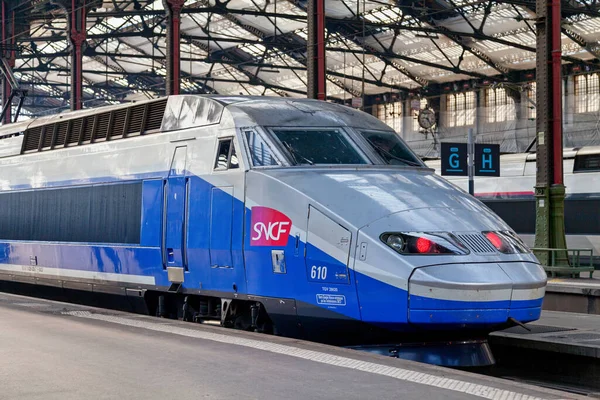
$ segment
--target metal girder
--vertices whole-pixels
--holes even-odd
[[[596,42],[592,44],[586,41],[582,36],[563,24],[561,31],[565,35],[587,51],[590,54],[596,58],[600,58],[600,43]]]
[[[416,12],[410,10],[406,13],[417,20],[430,25],[439,31],[438,34],[442,34],[458,45],[465,51],[470,53],[494,69],[506,78],[512,80],[509,74],[510,70],[504,66],[496,62],[489,56],[474,46],[472,44],[473,38],[467,38],[461,37],[462,33],[456,32],[442,26],[440,26],[432,16],[428,14],[423,16]],[[453,8],[455,8],[462,18],[471,28],[474,34],[486,37],[487,35],[483,34],[484,19],[480,27],[475,27],[465,15],[460,8],[457,8],[455,3],[451,0],[447,0]],[[489,40],[487,37],[485,40]]]
[[[487,75],[472,71],[464,71],[459,68],[455,67],[450,67],[425,61],[411,57],[403,56],[387,51],[383,52],[377,51],[366,50],[366,54],[373,55],[383,54],[386,57],[392,59],[394,58],[423,65],[458,74],[463,74],[465,75],[483,79],[490,79]],[[358,50],[358,51],[341,48],[327,48],[328,50],[335,51],[343,52],[356,53],[362,54],[362,50]]]
[[[253,27],[246,25],[232,14],[226,13],[225,15],[227,19],[256,36],[260,38],[264,41],[270,41],[273,45],[275,49],[279,48],[278,44],[278,40],[271,39],[261,31]],[[327,71],[327,80],[349,93],[354,95],[358,95],[358,93],[350,88],[346,87],[339,79],[332,77],[330,71]],[[297,35],[293,33],[286,34],[287,35],[291,36],[295,42],[307,44],[305,41]],[[299,57],[292,53],[291,57],[296,61],[305,66],[306,66],[306,60]],[[217,2],[217,5],[221,5],[224,3]],[[243,72],[246,74],[249,72],[245,71]],[[283,35],[283,34],[280,30],[280,34]],[[263,42],[260,42],[261,45]]]
[[[561,7],[563,16],[584,15],[595,17],[600,17],[600,2],[595,7],[591,6],[586,3],[583,7],[569,7],[567,1],[563,1]],[[503,0],[502,3],[516,5],[524,7],[536,12],[536,0]]]
[[[353,32],[348,29],[349,26],[333,24],[329,24],[327,29],[338,32],[351,39],[353,43],[363,48],[367,54],[378,57],[382,61],[388,66],[390,66],[402,74],[406,76],[421,86],[429,86],[429,81],[416,75],[409,71],[406,67],[394,60],[396,59],[404,59],[401,57],[396,55],[392,50],[393,45],[387,48],[381,44],[374,35],[372,36],[380,45],[385,51],[380,51],[359,40],[357,32]],[[363,65],[363,69],[367,67]]]
[[[185,0],[163,0],[163,3],[167,17],[166,28],[167,33],[166,38],[166,55],[165,59],[166,73],[166,92],[170,95],[178,95],[180,91],[180,74],[181,70],[180,49],[181,10],[184,6]]]
[[[122,41],[119,36],[112,36],[118,43],[124,45],[133,50],[139,53],[140,56],[144,58],[148,58],[159,61],[160,66],[166,69],[167,65],[166,57],[158,56],[154,56],[145,52],[145,51],[138,47],[126,42]],[[200,82],[194,82],[203,90],[207,93],[216,93],[216,91],[211,87],[205,84],[200,84]],[[141,91],[149,92],[148,91],[152,92],[145,83],[136,79],[136,84],[142,84]],[[140,73],[128,74],[126,70],[124,68],[120,73],[124,76],[144,76]],[[96,42],[92,48],[95,55],[99,57],[95,49],[101,44]],[[147,23],[143,19],[138,25],[142,25],[143,29],[146,29]],[[147,76],[158,77],[166,81],[167,78],[155,74]],[[179,74],[186,79],[190,79],[186,74]],[[135,29],[135,25],[128,28],[131,29]],[[152,26],[152,32],[157,26]],[[100,62],[104,64],[101,60]]]
[[[576,43],[583,48],[589,53],[596,58],[600,58],[600,47],[597,43],[593,44],[588,42],[580,35],[571,29],[568,25],[561,21],[561,32]],[[574,64],[584,65],[589,63],[587,61],[568,56],[562,56],[562,59],[569,61]],[[513,5],[518,14],[524,21],[529,29],[533,34],[537,34],[536,29],[528,21],[525,17],[523,17],[517,7]],[[522,8],[537,16],[535,9],[525,5],[521,5]],[[535,7],[535,0],[534,5]]]
[[[428,81],[413,74],[405,67],[383,55],[378,51],[364,42],[358,39],[361,33],[364,33],[366,29],[366,22],[363,17],[361,21],[362,25],[362,30],[355,26],[332,22],[330,18],[326,18],[326,26],[329,31],[340,33],[351,40],[355,44],[370,52],[370,55],[376,56],[388,66],[390,66],[396,70],[414,81],[421,86],[426,86],[430,83]],[[294,0],[287,0],[302,10],[307,11],[305,7],[301,6],[299,2]],[[390,48],[386,49],[386,52],[393,53]],[[350,10],[356,18],[357,14],[352,10]],[[382,83],[383,74],[378,82]],[[367,68],[364,64],[362,68]],[[401,91],[400,87],[396,89]],[[374,35],[372,37],[376,39]]]
[[[307,51],[306,59],[307,81],[307,97],[313,99],[326,100],[326,65],[325,34],[325,0],[308,0],[306,11],[308,19],[307,24]]]

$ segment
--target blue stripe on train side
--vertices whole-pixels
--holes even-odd
[[[214,186],[198,176],[189,176],[188,254],[189,270],[185,275],[184,287],[233,292],[235,286],[238,292],[270,297],[291,298],[327,309],[353,319],[362,319],[366,322],[383,323],[387,321],[399,324],[408,323],[409,316],[407,292],[349,269],[348,283],[310,281],[310,266],[305,263],[304,252],[307,245],[300,240],[296,249],[296,239],[291,235],[285,248],[286,262],[286,274],[273,273],[271,261],[271,247],[250,246],[250,234],[246,235],[242,246],[243,229],[249,232],[251,225],[251,209],[246,209],[243,202],[233,197],[232,208],[232,268],[211,268],[209,244],[210,236],[210,199]],[[169,285],[162,263],[161,249],[162,233],[162,178],[143,181],[141,246],[119,246],[94,243],[65,243],[13,242],[0,244],[0,263],[29,265],[31,255],[38,255],[38,265],[55,268],[149,276],[155,276],[157,286]],[[484,309],[489,310],[481,321],[485,323],[504,322],[509,314],[522,321],[532,320],[540,308],[541,299],[523,302],[514,302],[509,312],[509,302],[480,302],[472,310],[467,302],[453,302],[453,307],[460,310],[450,310],[448,301],[422,298],[420,310],[411,310],[411,323],[432,322],[427,313],[435,312],[435,321],[441,324],[478,321],[475,316]],[[318,257],[326,264],[339,268],[338,274],[345,269],[336,259],[319,250]],[[93,180],[106,183],[123,180],[114,178]],[[139,176],[156,178],[160,173]],[[55,182],[47,186],[59,187]],[[357,291],[361,294],[359,303]]]

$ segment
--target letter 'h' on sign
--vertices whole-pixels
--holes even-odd
[[[475,144],[475,176],[483,176],[500,177],[500,150],[498,144]]]

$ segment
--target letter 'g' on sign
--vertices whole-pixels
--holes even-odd
[[[465,176],[468,174],[467,159],[467,143],[453,143],[441,142],[441,159],[442,175],[459,176]]]
[[[291,219],[279,211],[268,207],[257,206],[251,208],[251,237],[250,244],[253,246],[270,246],[283,247],[287,245],[292,223]]]
[[[459,157],[458,153],[452,153],[449,157],[449,163],[451,168],[455,168],[453,169],[459,168]]]

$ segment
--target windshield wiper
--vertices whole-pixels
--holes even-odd
[[[302,164],[298,162],[298,158],[302,159],[304,161],[310,165],[314,165],[313,161],[303,156],[287,142],[283,140],[283,144],[290,153],[293,159],[294,163],[295,163],[299,165]]]
[[[390,153],[381,147],[369,140],[369,142],[378,152],[381,156],[385,158],[385,156],[392,158],[396,160],[404,163],[410,166],[414,166],[421,167],[423,166],[421,164],[414,161],[405,159],[394,155]]]

